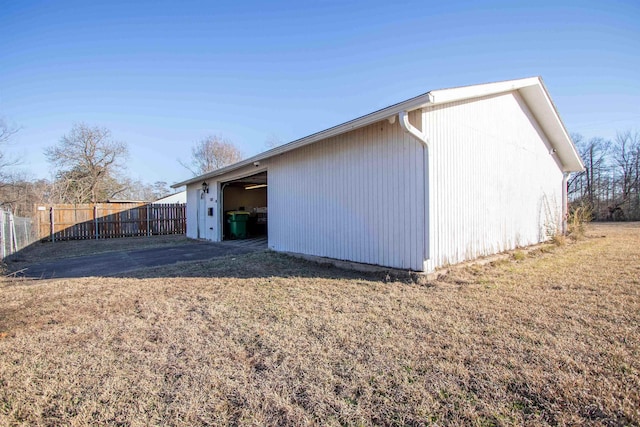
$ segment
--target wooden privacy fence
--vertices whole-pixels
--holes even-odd
[[[51,241],[62,240],[117,238],[124,237],[178,234],[184,234],[186,230],[186,210],[184,204],[165,204],[131,203],[121,202],[119,203],[71,204],[58,204],[50,206],[36,206],[36,212],[38,235],[38,239]]]

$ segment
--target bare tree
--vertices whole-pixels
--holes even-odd
[[[5,147],[9,142],[13,135],[18,132],[18,128],[10,125],[0,118],[0,186],[10,185],[12,178],[11,174],[8,169],[12,166],[14,166],[19,163],[18,159],[10,158],[5,152]]]
[[[163,181],[157,181],[152,184],[151,189],[151,193],[155,199],[153,200],[159,199],[173,193],[172,189],[169,186],[167,182]]]
[[[607,193],[608,181],[608,172],[609,170],[608,159],[610,148],[610,142],[601,138],[592,138],[586,141],[580,134],[574,134],[572,137],[577,147],[585,165],[585,170],[572,176],[568,183],[570,197],[574,200],[578,200],[583,203],[587,203],[597,217],[604,215],[606,208],[602,202],[606,198],[603,193]]]
[[[123,177],[117,181],[121,184],[122,191],[117,194],[118,199],[145,201],[153,201],[172,193],[172,192],[169,188],[167,183],[163,181],[157,181],[152,184],[145,183],[140,180],[135,180],[127,177]]]
[[[19,159],[7,155],[5,148],[10,142],[12,136],[18,132],[18,127],[8,125],[1,117],[0,120],[0,206],[7,207],[15,212],[16,204],[24,199],[24,190],[22,175],[11,168],[20,163]]]
[[[122,167],[122,161],[126,158],[128,151],[125,143],[112,140],[109,129],[98,127],[92,127],[82,123],[73,126],[69,134],[62,137],[58,145],[46,149],[45,154],[49,161],[57,171],[56,180],[56,192],[61,201],[80,203],[92,202],[113,197],[123,190],[116,177],[117,173]]]
[[[28,180],[17,175],[11,185],[4,186],[0,188],[0,198],[3,206],[9,208],[12,212],[18,216],[28,217],[33,215],[34,204],[46,203],[50,201],[51,189],[51,183],[45,179],[33,180]]]
[[[618,132],[616,137],[612,142],[601,138],[592,138],[587,141],[577,134],[572,135],[585,165],[585,171],[572,175],[568,186],[570,201],[575,206],[582,206],[587,205],[592,211],[595,219],[602,220],[640,220],[640,132],[627,130],[622,132]]]
[[[265,145],[267,149],[271,149],[279,146],[283,144],[283,142],[281,138],[276,134],[275,133],[270,133],[265,141]]]
[[[626,131],[618,133],[614,141],[612,153],[612,159],[616,172],[616,180],[615,184],[618,190],[614,193],[617,193],[616,208],[626,204],[626,213],[635,217],[639,206],[638,184],[640,179],[638,175],[640,146],[640,134],[637,132]]]
[[[16,127],[9,126],[4,120],[0,118],[0,144],[3,144],[8,142],[11,136],[15,134],[18,130]]]
[[[191,160],[189,164],[179,161],[181,165],[191,171],[195,176],[207,173],[235,163],[242,160],[242,155],[238,148],[231,142],[220,136],[210,136],[196,143],[192,150]]]

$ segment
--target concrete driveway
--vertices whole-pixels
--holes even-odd
[[[237,241],[217,243],[197,242],[172,246],[112,252],[63,259],[29,265],[22,273],[25,277],[36,278],[64,278],[98,276],[112,276],[144,268],[175,264],[179,262],[205,260],[231,255],[245,254],[266,249],[266,238],[264,242]]]

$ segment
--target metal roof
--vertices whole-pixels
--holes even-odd
[[[547,137],[563,167],[563,172],[574,172],[583,170],[584,166],[578,153],[540,76],[528,78],[437,90],[428,92],[341,124],[282,145],[231,165],[172,185],[175,188],[215,177],[289,151],[387,119],[403,111],[411,111],[431,106],[489,96],[507,92],[518,91],[537,120]]]

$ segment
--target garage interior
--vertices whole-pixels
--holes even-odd
[[[256,238],[266,238],[268,233],[267,224],[268,213],[267,204],[267,171],[223,183],[221,187],[223,233],[222,240],[230,240]]]

